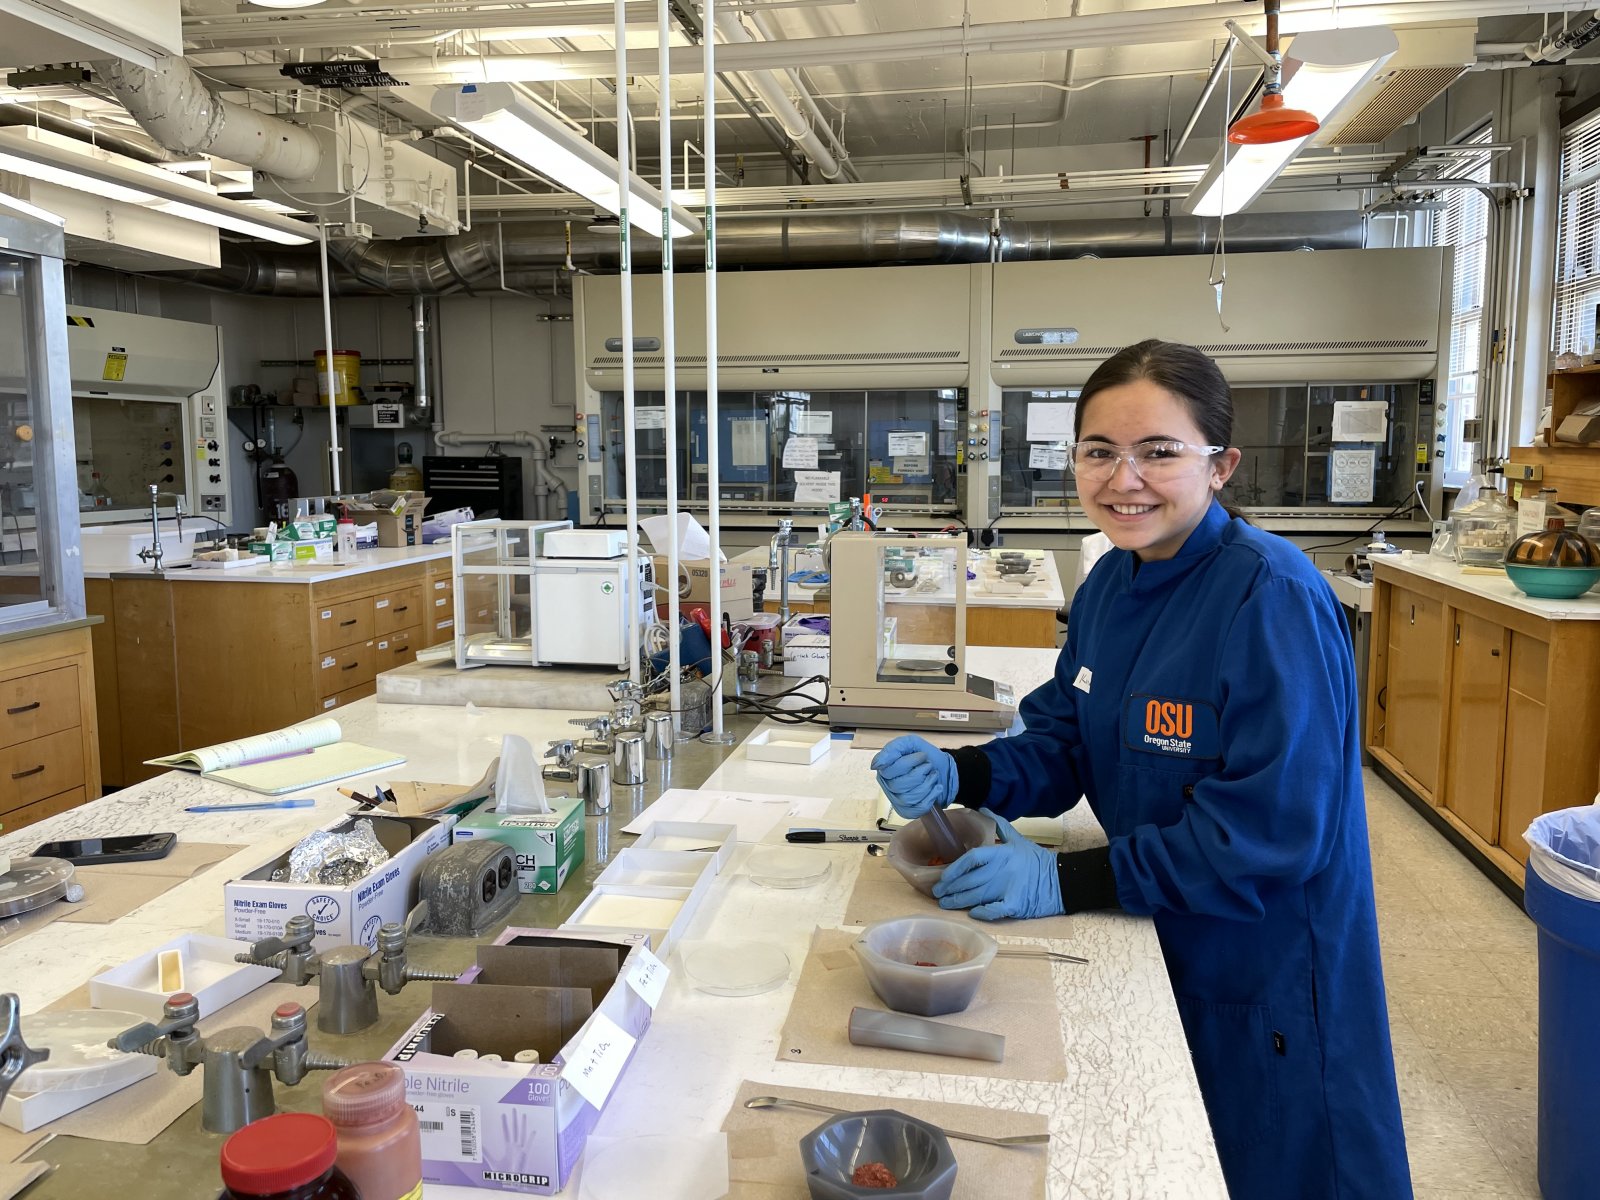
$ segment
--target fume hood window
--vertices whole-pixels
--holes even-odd
[[[956,497],[956,445],[958,394],[955,390],[877,390],[867,393],[867,486],[876,501],[880,497],[892,504],[944,506],[954,504]]]
[[[51,548],[39,546],[35,528],[41,491],[48,491],[43,463],[36,464],[41,426],[38,406],[30,392],[30,377],[35,376],[33,343],[28,331],[24,275],[30,268],[25,260],[9,254],[0,254],[0,293],[7,297],[0,309],[0,338],[17,344],[15,360],[27,367],[20,378],[10,377],[0,383],[0,629],[9,620],[44,607],[46,596],[42,558]]]
[[[1002,483],[1002,505],[1007,508],[1061,508],[1077,498],[1076,482],[1067,467],[1067,448],[1074,435],[1072,431],[1078,388],[1066,389],[1019,389],[1002,393],[1000,458]]]
[[[183,424],[184,405],[178,401],[150,399],[132,400],[93,396],[76,396],[73,400],[79,509],[83,513],[117,509],[148,511],[150,484],[154,484],[160,492],[186,496],[187,459],[197,451],[187,444]],[[163,508],[171,502],[163,498]]]

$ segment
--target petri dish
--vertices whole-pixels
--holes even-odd
[[[26,1069],[16,1082],[17,1091],[30,1093],[61,1091],[131,1083],[152,1073],[156,1060],[146,1055],[112,1049],[107,1042],[128,1028],[146,1023],[146,1018],[135,1013],[111,1010],[81,1009],[34,1013],[22,1019],[21,1026],[25,1041],[34,1049],[48,1049],[49,1060]]]
[[[39,857],[11,858],[8,871],[0,877],[0,917],[7,917],[29,911],[66,896],[74,876],[74,866],[63,859]]]
[[[699,943],[682,951],[681,960],[685,974],[696,989],[713,995],[734,997],[755,996],[772,990],[787,982],[790,968],[788,956],[781,948],[771,943],[755,941],[720,941]]]
[[[747,866],[747,873],[754,882],[765,887],[789,889],[810,887],[823,881],[831,873],[831,857],[815,850],[789,847],[770,847],[752,850]]]

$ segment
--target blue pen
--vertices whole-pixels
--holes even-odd
[[[288,809],[310,807],[316,803],[313,798],[296,798],[291,799],[218,805],[199,805],[186,807],[183,811],[190,813],[214,813],[277,809]]]

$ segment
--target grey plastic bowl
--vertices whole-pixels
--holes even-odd
[[[997,942],[970,923],[937,917],[910,916],[877,922],[867,927],[853,945],[873,992],[892,1010],[924,1016],[936,1016],[964,1011],[971,1003],[997,953]],[[917,966],[921,961],[936,964],[932,966]]]
[[[866,1200],[873,1197],[891,1197],[900,1200],[950,1200],[956,1179],[958,1165],[944,1133],[934,1126],[893,1110],[875,1110],[832,1117],[800,1140],[800,1152],[811,1200]],[[898,1179],[898,1187],[891,1189],[857,1187],[851,1180],[858,1165],[882,1162]]]
[[[890,840],[887,855],[890,865],[917,890],[931,897],[933,887],[943,875],[944,867],[927,865],[934,852],[931,840],[921,820],[912,820],[897,831]],[[966,849],[992,844],[995,839],[995,826],[992,820],[978,812],[963,808],[950,808],[945,811],[953,830]]]

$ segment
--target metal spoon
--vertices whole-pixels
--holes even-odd
[[[1056,961],[1085,965],[1089,963],[1089,959],[1049,950],[1002,946],[997,951],[997,956],[1002,957],[1038,959],[1048,959]]]
[[[995,1137],[962,1132],[947,1128],[939,1127],[946,1136],[962,1140],[1003,1147],[1045,1144],[1051,1139],[1048,1133],[1029,1134]],[[814,1111],[831,1115],[848,1115],[849,1111],[790,1098],[777,1096],[759,1096],[746,1100],[744,1107],[752,1109],[768,1108],[781,1105]]]

